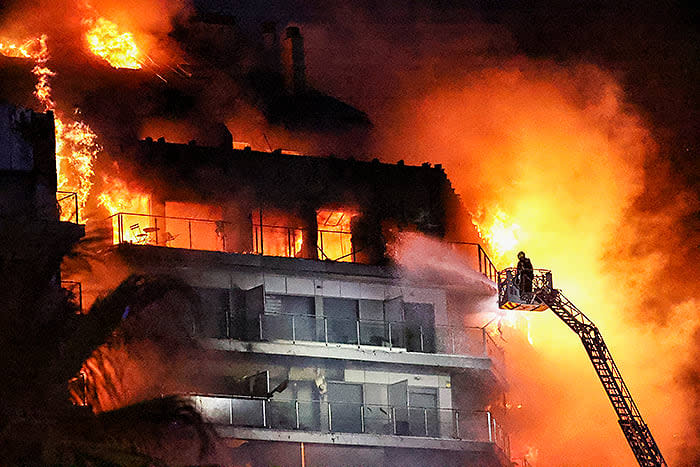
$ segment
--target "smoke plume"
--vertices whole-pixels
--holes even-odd
[[[552,268],[556,285],[598,324],[646,420],[671,465],[695,465],[698,461],[697,365],[692,358],[698,349],[697,281],[690,277],[698,264],[698,233],[691,222],[699,207],[697,194],[685,186],[666,158],[670,151],[642,111],[629,103],[621,79],[599,63],[577,59],[557,62],[518,55],[512,36],[502,29],[469,17],[451,22],[430,21],[431,15],[393,13],[392,21],[380,24],[366,10],[345,6],[304,29],[309,42],[324,45],[309,51],[310,78],[367,111],[376,125],[375,150],[385,159],[441,163],[479,225],[486,228],[499,212],[504,213],[506,224],[519,226],[512,231],[518,245],[503,249],[490,245],[500,267],[513,263],[518,249],[524,249],[537,267]],[[512,401],[521,407],[513,417],[514,457],[526,457],[537,465],[636,465],[607,398],[577,338],[550,313],[529,317],[534,347],[510,338],[508,345],[512,371]]]

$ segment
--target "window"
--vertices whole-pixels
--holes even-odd
[[[265,209],[252,212],[253,227],[254,253],[270,256],[293,257],[303,257],[303,247],[305,236],[302,220],[292,214],[277,210]]]
[[[358,216],[357,212],[350,210],[342,210],[322,209],[317,212],[318,239],[319,259],[323,260],[327,259],[335,261],[351,262],[355,260],[352,242],[351,224],[353,217]]]

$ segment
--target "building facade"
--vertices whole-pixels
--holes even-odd
[[[439,277],[410,277],[391,258],[386,249],[401,232],[417,232],[443,239],[457,220],[459,202],[441,166],[417,166],[261,152],[143,140],[133,156],[140,161],[139,186],[141,212],[115,212],[105,223],[111,245],[103,251],[103,261],[139,274],[170,274],[184,280],[198,294],[199,308],[176,318],[161,317],[193,337],[199,346],[195,357],[181,356],[167,391],[187,395],[224,441],[233,465],[274,466],[494,466],[509,465],[509,439],[502,425],[505,386],[503,353],[484,329],[470,325],[469,289]],[[485,255],[478,245],[464,245],[480,270],[489,275]],[[102,286],[87,274],[79,278],[88,294],[100,294]]]

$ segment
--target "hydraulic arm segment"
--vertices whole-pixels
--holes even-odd
[[[546,305],[579,336],[598,376],[616,412],[620,426],[638,462],[641,467],[667,467],[666,463],[648,427],[645,423],[597,327],[570,301],[558,290],[553,288],[551,272],[546,270],[536,270],[531,292],[527,291],[528,287],[521,287],[515,272],[512,268],[499,272],[499,306],[503,308],[541,311],[538,306]]]

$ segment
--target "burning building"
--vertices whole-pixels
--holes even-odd
[[[264,24],[261,59],[216,62],[248,49],[218,50],[231,44],[220,37],[240,37],[234,20],[214,15],[200,16],[180,25],[172,34],[188,45],[189,62],[160,75],[135,45],[135,38],[95,13],[82,23],[91,52],[83,72],[93,78],[97,90],[80,96],[84,116],[56,111],[55,128],[58,185],[76,193],[57,196],[66,205],[60,215],[78,225],[89,211],[88,236],[104,240],[87,265],[69,268],[69,278],[81,284],[82,298],[88,306],[131,273],[142,277],[164,275],[191,288],[197,298],[189,305],[172,296],[162,314],[127,303],[118,332],[144,337],[148,347],[118,355],[99,351],[85,362],[80,381],[86,381],[86,390],[75,399],[101,413],[164,395],[188,397],[222,440],[216,460],[231,465],[508,465],[510,440],[503,426],[505,381],[503,353],[477,318],[471,303],[493,294],[494,267],[478,244],[460,244],[479,273],[467,285],[442,277],[416,277],[403,273],[386,249],[407,231],[455,240],[461,204],[440,164],[415,166],[349,158],[304,156],[280,149],[260,151],[240,142],[220,123],[226,115],[204,116],[208,109],[193,104],[213,75],[231,77],[269,122],[303,134],[311,130],[339,134],[372,128],[366,114],[313,88],[306,80],[303,41],[299,28],[289,26],[281,39],[272,23]],[[25,43],[1,43],[2,59],[15,76],[37,80],[32,94],[48,112],[60,107],[54,99],[45,36]],[[176,120],[191,122],[193,140],[183,143],[182,125],[176,125],[177,142],[166,141],[163,124],[148,125],[175,107]],[[55,182],[41,182],[43,202],[56,217]],[[96,118],[120,90],[126,91],[111,119]],[[9,150],[6,163],[24,170],[26,157]],[[145,114],[140,110],[147,97],[158,103]],[[36,140],[50,148],[54,134]],[[114,161],[96,159],[104,148]],[[25,95],[31,90],[12,88],[12,93]],[[49,125],[50,115],[38,119]]]
[[[571,99],[589,86],[571,86],[567,70],[550,78],[515,61],[504,73],[500,62],[468,65],[484,72],[468,78],[461,92],[451,93],[463,81],[450,60],[424,63],[413,41],[399,66],[379,67],[406,71],[414,65],[426,81],[394,82],[382,74],[374,82],[381,93],[344,92],[356,78],[365,87],[372,75],[359,70],[351,79],[357,60],[344,64],[334,91],[367,108],[381,133],[368,134],[373,125],[366,114],[317,89],[323,54],[351,55],[346,38],[304,55],[304,32],[310,45],[327,30],[309,25],[279,29],[271,21],[256,30],[257,42],[244,33],[235,17],[203,13],[164,14],[168,24],[157,36],[138,18],[100,1],[70,13],[65,32],[29,25],[33,16],[22,11],[20,28],[7,21],[0,36],[0,95],[23,106],[53,113],[58,168],[56,187],[45,176],[46,157],[29,162],[12,122],[2,174],[12,180],[2,204],[3,213],[36,212],[87,225],[89,239],[105,240],[86,268],[70,264],[63,275],[81,282],[87,305],[131,275],[165,274],[194,292],[164,298],[162,313],[124,305],[120,329],[151,343],[99,361],[91,357],[83,368],[89,390],[80,400],[100,413],[164,394],[186,395],[201,411],[223,439],[228,464],[346,465],[354,457],[362,465],[496,465],[508,462],[508,438],[504,433],[503,356],[483,326],[473,303],[492,296],[495,269],[478,244],[462,244],[464,263],[447,256],[434,260],[429,242],[409,252],[429,273],[406,272],[388,252],[407,232],[418,232],[440,240],[463,240],[456,228],[470,228],[473,221],[490,244],[501,267],[520,247],[562,272],[577,246],[553,247],[555,238],[579,239],[579,229],[591,219],[616,218],[636,192],[619,183],[626,171],[606,162],[628,159],[636,180],[644,156],[637,146],[631,151],[622,127],[637,135],[637,121],[610,118],[625,113],[616,87],[590,101]],[[559,387],[571,403],[549,404],[545,409],[525,402],[515,456],[559,443],[559,459],[587,456],[591,446],[599,446],[593,428],[579,428],[590,436],[560,434],[560,425],[543,427],[534,418],[562,423],[590,391],[572,392],[564,376]],[[595,207],[581,217],[577,202],[590,191],[571,189],[591,169],[588,154],[602,152],[598,187],[622,187],[619,196],[596,196]],[[523,176],[512,174],[514,157],[542,156],[542,147],[566,148],[528,165]],[[576,225],[571,232],[549,229],[560,205],[577,206],[575,215],[556,225]],[[470,216],[461,215],[452,182],[461,195],[486,204]],[[409,99],[397,108],[378,112],[379,95],[391,87],[396,93],[389,101]],[[430,44],[461,36],[449,28],[425,28]],[[381,44],[371,33],[352,38],[373,52]],[[418,165],[381,163],[363,155],[373,150],[394,161],[405,160]],[[455,273],[469,263],[479,273],[455,284]],[[572,147],[582,147],[573,159],[582,163],[573,171],[557,163],[569,159]],[[592,463],[609,464],[616,450],[602,449]],[[581,277],[593,276],[594,260],[576,265]],[[551,177],[533,185],[524,179],[552,168]],[[448,167],[451,183],[440,166],[419,165],[435,156]],[[528,197],[525,187],[548,187],[546,195]],[[570,197],[551,197],[549,186],[562,186]],[[594,306],[609,302],[611,295],[590,294]],[[300,154],[343,153],[361,160]],[[573,144],[559,133],[585,134]],[[587,72],[576,71],[576,80],[591,83]],[[401,55],[390,40],[386,56]],[[479,48],[453,47],[479,57]],[[581,250],[593,259],[593,242]],[[551,376],[538,378],[542,386],[556,380]],[[544,131],[541,122],[553,123],[556,130]],[[144,18],[162,10],[142,9]],[[597,199],[610,200],[602,211]]]
[[[186,394],[227,443],[227,458],[240,465],[406,465],[419,459],[420,465],[508,465],[509,457],[508,437],[503,427],[504,364],[502,351],[475,319],[470,322],[469,295],[488,292],[488,279],[483,277],[481,289],[436,278],[416,280],[405,276],[388,257],[385,245],[402,232],[420,232],[443,239],[457,214],[459,202],[441,166],[417,166],[263,152],[148,140],[138,143],[138,159],[144,162],[137,186],[142,202],[132,211],[115,211],[106,223],[112,245],[101,254],[107,270],[176,275],[194,288],[202,306],[186,315],[162,317],[166,329],[180,329],[199,343],[196,352],[175,350],[176,362],[166,360],[167,376],[155,370],[144,383],[143,368],[123,373],[120,394],[113,398],[96,388],[89,391],[88,402],[100,411],[159,394]],[[478,245],[461,245],[471,249],[486,275],[495,271]],[[103,292],[88,274],[76,274],[88,295]],[[99,373],[87,366],[88,383],[99,385]],[[147,182],[167,177],[168,185]]]

